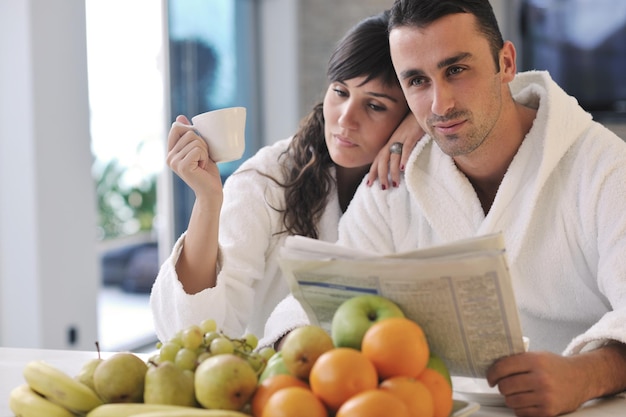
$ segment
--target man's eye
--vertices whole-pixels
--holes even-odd
[[[422,78],[415,78],[411,80],[410,81],[410,85],[413,86],[420,86],[424,84],[425,82],[426,81]]]
[[[451,67],[448,71],[449,74],[452,75],[458,74],[462,72],[463,72],[464,69],[461,67]]]

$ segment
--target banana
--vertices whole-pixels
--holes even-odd
[[[52,402],[62,406],[72,411],[80,413],[85,413],[102,404],[102,400],[98,396],[92,389],[55,367],[42,361],[31,361],[25,367],[23,371],[24,378],[32,390],[40,394]]]
[[[235,411],[228,410],[206,409],[197,408],[195,409],[171,411],[159,411],[144,413],[134,414],[130,417],[250,417],[250,415]]]
[[[98,406],[89,412],[86,417],[128,417],[142,413],[158,411],[177,411],[196,410],[198,408],[172,405],[137,403],[110,403]]]
[[[102,405],[94,409],[85,416],[88,417],[134,417],[148,415],[145,417],[243,417],[250,417],[250,415],[239,412],[226,410],[211,410],[200,408],[171,405],[150,404],[140,403],[114,403]]]
[[[9,406],[11,410],[16,416],[23,417],[75,417],[75,415],[67,409],[46,399],[32,390],[26,383],[15,388],[10,392],[9,401]]]

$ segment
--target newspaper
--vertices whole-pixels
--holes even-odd
[[[420,325],[427,336],[430,348],[444,360],[453,376],[484,377],[487,369],[497,358],[525,351],[502,235],[493,234],[437,247],[385,256],[354,250],[330,243],[299,236],[289,237],[281,251],[279,262],[295,298],[301,303],[311,322],[330,331],[333,313],[344,300],[362,294],[377,294],[396,302],[406,315]]]

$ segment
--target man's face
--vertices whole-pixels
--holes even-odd
[[[410,108],[424,130],[432,136],[443,151],[453,157],[469,156],[484,143],[499,133],[498,123],[502,107],[502,96],[511,77],[497,71],[487,38],[478,32],[473,14],[460,13],[446,16],[423,28],[404,26],[394,28],[390,34],[391,54],[394,66]]]

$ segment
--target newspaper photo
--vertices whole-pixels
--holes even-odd
[[[430,349],[442,358],[453,376],[484,377],[487,369],[496,359],[524,351],[521,328],[506,258],[502,234],[493,234],[442,246],[385,256],[353,250],[333,244],[299,236],[289,237],[281,251],[280,264],[295,298],[301,303],[311,322],[330,331],[333,314],[344,300],[362,294],[376,294],[394,301],[408,317],[420,325],[426,334]]]

